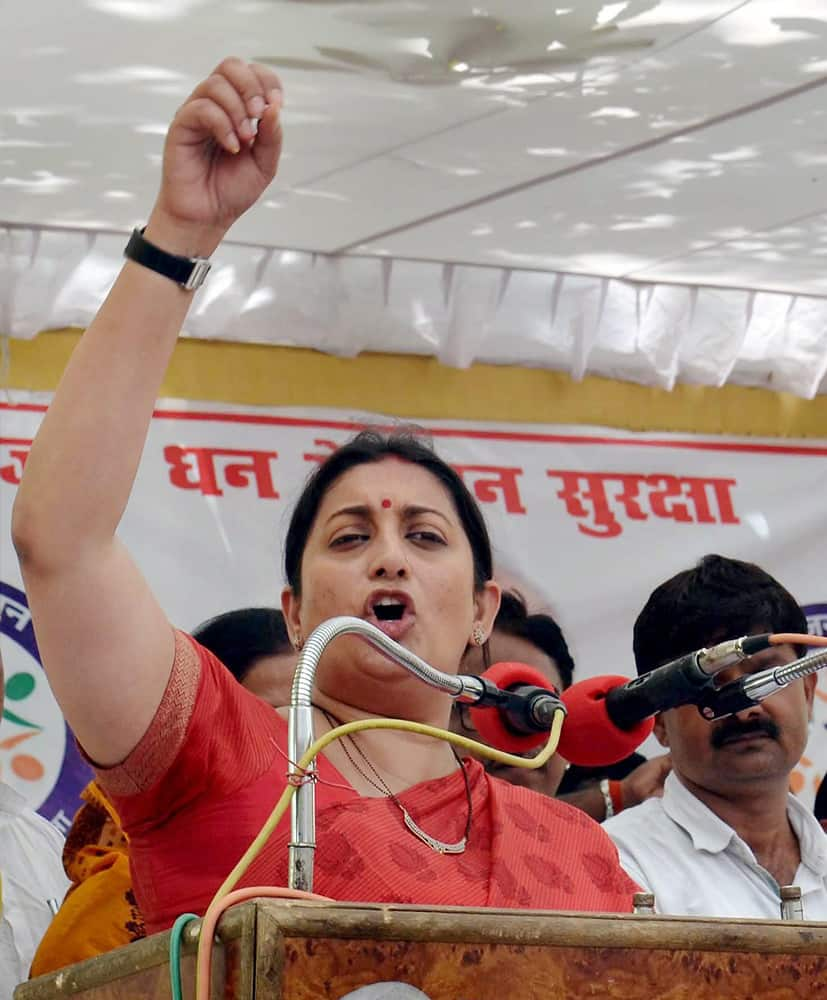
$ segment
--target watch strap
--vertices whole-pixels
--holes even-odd
[[[197,289],[204,281],[212,265],[207,258],[195,257],[193,258],[172,254],[156,246],[144,237],[144,229],[135,228],[124,250],[125,257],[172,280],[188,291]]]

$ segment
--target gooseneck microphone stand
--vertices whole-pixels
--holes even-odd
[[[452,675],[438,671],[415,654],[388,637],[377,627],[357,617],[339,616],[326,621],[316,628],[303,647],[294,675],[288,719],[289,781],[297,786],[291,804],[291,838],[289,846],[289,888],[312,891],[315,847],[315,759],[302,771],[296,764],[315,740],[311,700],[318,663],[327,645],[339,636],[349,634],[356,635],[377,649],[393,662],[405,668],[430,686],[443,691],[453,697],[479,703],[491,687],[478,676]]]

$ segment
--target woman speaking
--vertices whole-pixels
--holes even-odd
[[[182,910],[201,912],[262,825],[288,780],[286,717],[240,687],[210,652],[172,627],[116,532],[131,490],[154,405],[175,341],[208,258],[232,223],[256,202],[275,174],[281,146],[281,85],[270,69],[227,58],[178,110],[167,135],[159,194],[144,231],[132,234],[125,264],[102,308],[76,348],[31,450],[14,509],[13,530],[43,661],[55,695],[129,834],[135,893],[150,932],[167,927]],[[343,900],[629,912],[635,887],[619,867],[615,850],[598,826],[578,810],[487,776],[476,761],[458,759],[448,743],[407,732],[373,730],[333,743],[318,761],[316,891]],[[488,535],[478,507],[457,475],[416,437],[366,433],[342,448],[313,474],[295,508],[287,537],[283,611],[296,647],[323,621],[340,614],[362,617],[442,671],[456,673],[468,645],[485,643],[498,607]],[[382,715],[447,727],[451,702],[359,639],[346,636],[328,646],[319,665],[314,696],[316,733],[352,721]],[[286,885],[288,828],[282,822],[241,883]]]

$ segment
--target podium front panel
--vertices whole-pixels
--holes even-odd
[[[357,988],[385,981],[404,982],[422,991],[431,1000],[686,1000],[827,1000],[827,923],[711,920],[643,916],[531,912],[527,911],[293,902],[258,900],[234,908],[222,919],[213,968],[211,997],[229,1000],[341,1000]],[[167,960],[169,934],[162,934],[20,987],[15,1000],[34,1000],[71,996],[90,1000],[124,1000],[139,997],[170,998]],[[185,930],[182,963],[185,998],[192,997],[196,924]]]

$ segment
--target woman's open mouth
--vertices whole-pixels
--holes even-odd
[[[373,592],[368,598],[363,615],[364,619],[377,627],[385,634],[396,641],[400,641],[413,625],[415,621],[415,611],[413,602],[407,594],[401,591],[382,590]]]

